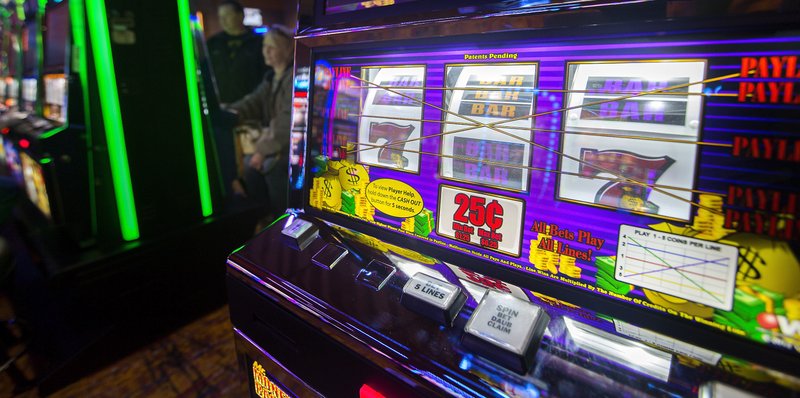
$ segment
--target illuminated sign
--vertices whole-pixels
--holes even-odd
[[[267,377],[265,370],[257,361],[253,361],[253,385],[255,393],[258,397],[265,398],[291,398],[291,395],[283,391],[280,387]]]

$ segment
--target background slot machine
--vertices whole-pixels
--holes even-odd
[[[77,246],[86,246],[93,243],[96,231],[90,172],[91,168],[83,102],[82,79],[72,61],[73,51],[77,61],[79,55],[77,50],[86,44],[74,45],[71,13],[76,7],[70,0],[57,3],[42,3],[28,19],[39,22],[42,27],[39,38],[31,37],[41,47],[40,78],[23,80],[23,94],[28,83],[28,98],[36,98],[29,107],[30,112],[22,112],[22,116],[9,125],[7,137],[20,153],[23,176],[23,189],[28,199],[23,219],[31,229],[54,227]]]
[[[228,258],[228,281],[231,313],[241,365],[248,375],[252,396],[421,396],[728,396],[734,393],[795,397],[800,389],[800,311],[797,211],[797,113],[800,105],[798,3],[746,4],[721,0],[700,6],[684,1],[394,2],[301,2],[302,17],[295,52],[296,71],[309,72],[307,120],[295,120],[305,133],[293,171],[292,210]]]
[[[7,23],[8,28],[4,30],[5,55],[8,59],[7,63],[8,73],[5,78],[6,92],[5,107],[0,119],[0,128],[6,128],[17,125],[28,116],[38,111],[39,103],[39,77],[42,57],[41,28],[42,22],[39,15],[39,5],[36,1],[21,1],[7,2],[4,6],[4,19]]]
[[[2,21],[2,47],[0,47],[0,125],[5,125],[17,109],[19,94],[19,77],[21,60],[20,43],[21,22],[17,14],[17,8],[12,4],[8,4],[0,10]],[[13,165],[9,164],[9,158],[5,153],[6,140],[4,137],[9,130],[0,130],[0,168],[6,174],[10,174]]]
[[[6,139],[31,158],[30,176],[42,176],[24,181],[35,210],[25,216],[30,229],[63,242],[73,260],[85,248],[99,246],[104,251],[115,251],[128,242],[142,238],[157,240],[165,234],[185,229],[221,211],[225,190],[220,175],[227,152],[215,147],[230,126],[213,126],[209,113],[219,108],[212,90],[205,91],[195,75],[189,83],[183,60],[191,54],[192,67],[202,64],[203,58],[196,59],[188,6],[186,44],[176,21],[180,21],[177,4],[157,17],[134,18],[148,13],[122,0],[102,5],[119,29],[102,33],[110,25],[96,14],[100,3],[81,0],[24,3],[30,11],[23,32],[24,69],[34,71],[37,78],[26,72],[21,91],[30,101],[22,101],[21,111],[9,117]],[[155,96],[170,105],[162,107],[149,106]],[[166,26],[145,32],[135,28],[135,22],[142,26]],[[192,91],[199,97],[195,104],[189,102]],[[166,81],[185,83],[166,87]],[[166,58],[176,60],[164,67]],[[173,159],[168,168],[164,159]]]
[[[232,137],[230,122],[213,119],[221,113],[211,81],[197,18],[188,0],[169,3],[122,0],[26,1],[27,23],[41,23],[40,41],[29,39],[40,51],[35,112],[17,114],[3,136],[6,157],[23,192],[23,211],[15,212],[25,248],[37,256],[19,265],[13,299],[19,317],[26,319],[32,331],[29,352],[36,358],[39,393],[49,394],[160,333],[224,302],[223,267],[218,266],[231,250],[252,234],[259,210],[252,206],[228,206],[223,166],[235,171],[235,158],[216,141]]]
[[[1,38],[2,42],[0,49],[0,64],[3,68],[0,72],[0,118],[11,109],[16,109],[19,87],[20,44],[20,29],[21,23],[17,14],[17,9],[10,4],[3,6],[1,16],[3,29]]]

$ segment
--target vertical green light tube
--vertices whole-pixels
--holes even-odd
[[[72,66],[77,71],[81,88],[83,102],[84,116],[84,123],[86,134],[86,140],[88,171],[88,177],[90,185],[94,186],[94,176],[93,145],[93,138],[91,128],[91,116],[88,85],[88,63],[86,51],[87,42],[86,37],[86,30],[84,12],[84,0],[70,0],[69,6],[72,37],[72,50],[77,54],[71,55],[73,61]],[[93,234],[97,232],[96,199],[94,187],[90,187],[89,192],[90,198],[91,230]]]
[[[126,148],[111,48],[107,18],[104,0],[86,0],[89,33],[92,44],[92,52],[97,78],[101,108],[107,143],[115,195],[123,240],[131,241],[139,238],[139,231]]]
[[[197,171],[202,215],[207,216],[211,215],[213,210],[210,189],[210,185],[202,120],[200,112],[201,108],[198,90],[197,73],[190,20],[189,0],[178,0],[178,14],[187,90],[191,125]]]

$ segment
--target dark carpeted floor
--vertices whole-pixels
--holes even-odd
[[[166,337],[159,339],[109,366],[74,383],[51,395],[58,398],[77,397],[85,398],[98,397],[247,397],[246,374],[238,370],[232,328],[228,314],[228,307],[224,306],[179,329]],[[0,397],[12,397],[13,384],[7,373],[3,371],[0,375]],[[18,363],[28,377],[32,376],[27,359],[24,355]],[[29,398],[38,396],[38,392],[34,389],[17,396]]]

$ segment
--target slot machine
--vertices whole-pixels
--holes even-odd
[[[797,211],[799,142],[792,135],[800,124],[799,9],[796,2],[745,3],[721,1],[700,6],[682,1],[569,1],[501,2],[333,1],[300,3],[302,25],[296,38],[295,74],[309,79],[294,92],[307,106],[307,120],[295,114],[296,127],[306,133],[293,148],[291,210],[228,258],[227,284],[238,355],[253,397],[282,396],[406,397],[411,396],[797,396],[800,389],[800,306]]]
[[[20,1],[6,3],[8,15],[4,16],[8,28],[4,33],[4,44],[6,44],[7,74],[4,78],[4,111],[0,117],[0,130],[5,168],[15,181],[29,196],[35,207],[39,207],[46,216],[50,217],[50,207],[46,192],[41,187],[43,174],[40,166],[34,162],[28,154],[23,153],[30,145],[30,140],[24,139],[20,146],[11,130],[27,125],[26,119],[36,114],[40,110],[39,91],[39,80],[42,56],[42,22],[39,16],[39,4],[33,1]],[[38,180],[34,183],[34,174]]]
[[[36,96],[32,95],[37,84],[33,82],[38,76],[40,55],[36,51],[40,47],[39,32],[39,22],[34,18],[38,5],[31,1],[9,1],[4,4],[2,10],[3,38],[2,59],[3,63],[2,80],[0,86],[3,102],[0,114],[0,128],[6,128],[16,123],[27,115],[37,105]],[[27,91],[22,91],[25,86]]]
[[[13,3],[9,3],[0,10],[2,22],[2,46],[0,50],[0,65],[2,65],[2,71],[0,71],[0,116],[11,109],[15,109],[19,92],[19,79],[18,72],[20,69],[20,36],[21,22],[18,16],[16,7],[12,7]]]
[[[30,5],[26,26],[23,30],[23,57],[26,70],[37,70],[35,74],[26,72],[23,79],[21,101],[18,113],[14,114],[7,127],[5,138],[19,155],[23,191],[28,199],[25,203],[25,221],[32,225],[54,226],[77,245],[85,246],[92,243],[96,232],[90,171],[91,159],[84,112],[85,73],[79,72],[78,66],[85,62],[83,50],[86,43],[77,44],[73,27],[77,1],[64,1]]]
[[[2,47],[0,47],[0,82],[0,125],[7,123],[8,115],[17,110],[19,94],[19,74],[21,61],[20,42],[21,23],[17,13],[17,8],[11,3],[0,9],[2,21]],[[6,174],[10,174],[17,163],[9,163],[10,157],[6,155],[4,134],[0,134],[0,168]]]

